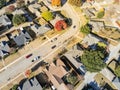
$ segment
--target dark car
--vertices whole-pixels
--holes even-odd
[[[30,54],[25,57],[28,58],[32,56],[32,54]]]
[[[57,46],[55,45],[51,47],[53,49]]]
[[[73,28],[76,28],[76,25],[74,25]]]

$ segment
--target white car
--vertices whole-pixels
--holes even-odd
[[[41,56],[39,56],[35,57],[32,61],[33,62],[41,58],[39,57]]]

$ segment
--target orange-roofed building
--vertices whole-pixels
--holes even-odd
[[[53,6],[60,6],[61,4],[61,0],[51,0],[52,7]]]

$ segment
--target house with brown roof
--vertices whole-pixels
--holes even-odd
[[[54,88],[56,88],[58,90],[69,90],[65,84],[64,83],[62,79],[62,77],[66,75],[68,73],[65,69],[65,67],[64,69],[65,65],[59,58],[58,61],[57,59],[55,63],[51,63],[45,70],[44,68],[44,71],[47,75],[49,79],[52,83]]]

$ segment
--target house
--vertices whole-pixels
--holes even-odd
[[[17,9],[12,13],[13,15],[18,14],[22,14],[22,15],[27,13],[25,10],[21,9]]]
[[[115,76],[109,69],[105,68],[99,73],[102,73],[108,80],[112,81],[115,77]]]
[[[52,21],[51,19],[50,22],[54,27],[56,23],[57,22],[61,20],[63,20],[63,16],[62,18],[60,14],[56,14],[56,12],[53,13],[55,13],[55,17]]]
[[[109,68],[114,71],[117,65],[117,61],[116,60],[112,60],[108,65]]]
[[[42,35],[48,31],[52,29],[51,28],[49,24],[45,24],[41,26],[40,26],[36,24],[35,24],[31,26],[31,28],[36,34],[36,36],[41,35]]]
[[[37,16],[40,17],[41,16],[40,13],[46,11],[50,10],[49,9],[43,2],[39,3],[40,4],[36,3],[28,6],[28,9]]]
[[[19,86],[17,90],[43,90],[37,79],[34,77],[30,79],[28,79],[22,84],[24,85]]]
[[[83,65],[80,60],[80,56],[84,53],[83,52],[82,48],[81,48],[79,43],[77,44],[70,49],[69,51],[64,54],[64,55],[68,60],[75,70],[78,71],[79,74],[83,73],[81,72],[83,71],[84,74],[86,74],[84,72],[86,72],[82,70],[81,70],[81,66],[83,66]]]
[[[83,8],[83,11],[87,17],[91,17],[89,18],[95,17],[95,15],[97,11],[95,8]]]
[[[11,49],[6,41],[2,41],[1,43],[0,41],[0,57],[4,57],[4,56],[9,54],[11,50]]]
[[[4,25],[2,26],[8,26],[12,24],[10,20],[6,15],[2,15],[1,17],[0,15],[0,26]]]
[[[120,78],[116,77],[115,77],[112,82],[117,89],[119,90],[120,88]]]
[[[107,42],[103,39],[93,34],[88,34],[83,40],[81,44],[85,47],[88,48],[86,47],[91,46],[98,43],[98,42],[102,42],[105,43]]]
[[[6,15],[2,15],[1,17],[0,15],[0,32],[1,34],[7,30],[9,29],[9,28],[12,24],[10,20]]]
[[[47,67],[45,67],[47,68],[43,70],[46,74],[51,82],[52,82],[54,88],[56,88],[58,90],[69,90],[65,84],[64,83],[62,79],[62,77],[66,75],[68,73],[64,67],[66,67],[64,63],[59,59],[57,60],[53,63],[52,63]]]
[[[17,46],[21,46],[25,45],[31,41],[32,39],[32,38],[28,33],[27,31],[23,30],[21,31],[20,32],[18,36],[17,35],[13,37],[13,39],[17,45]]]
[[[94,32],[98,32],[103,29],[105,29],[105,25],[104,21],[91,20],[90,19],[89,23],[92,27],[92,31]]]
[[[39,11],[41,6],[42,5],[40,5],[36,3],[35,4],[29,5],[28,8],[30,11],[31,12],[37,16],[40,17],[41,15],[40,16],[40,11]]]

